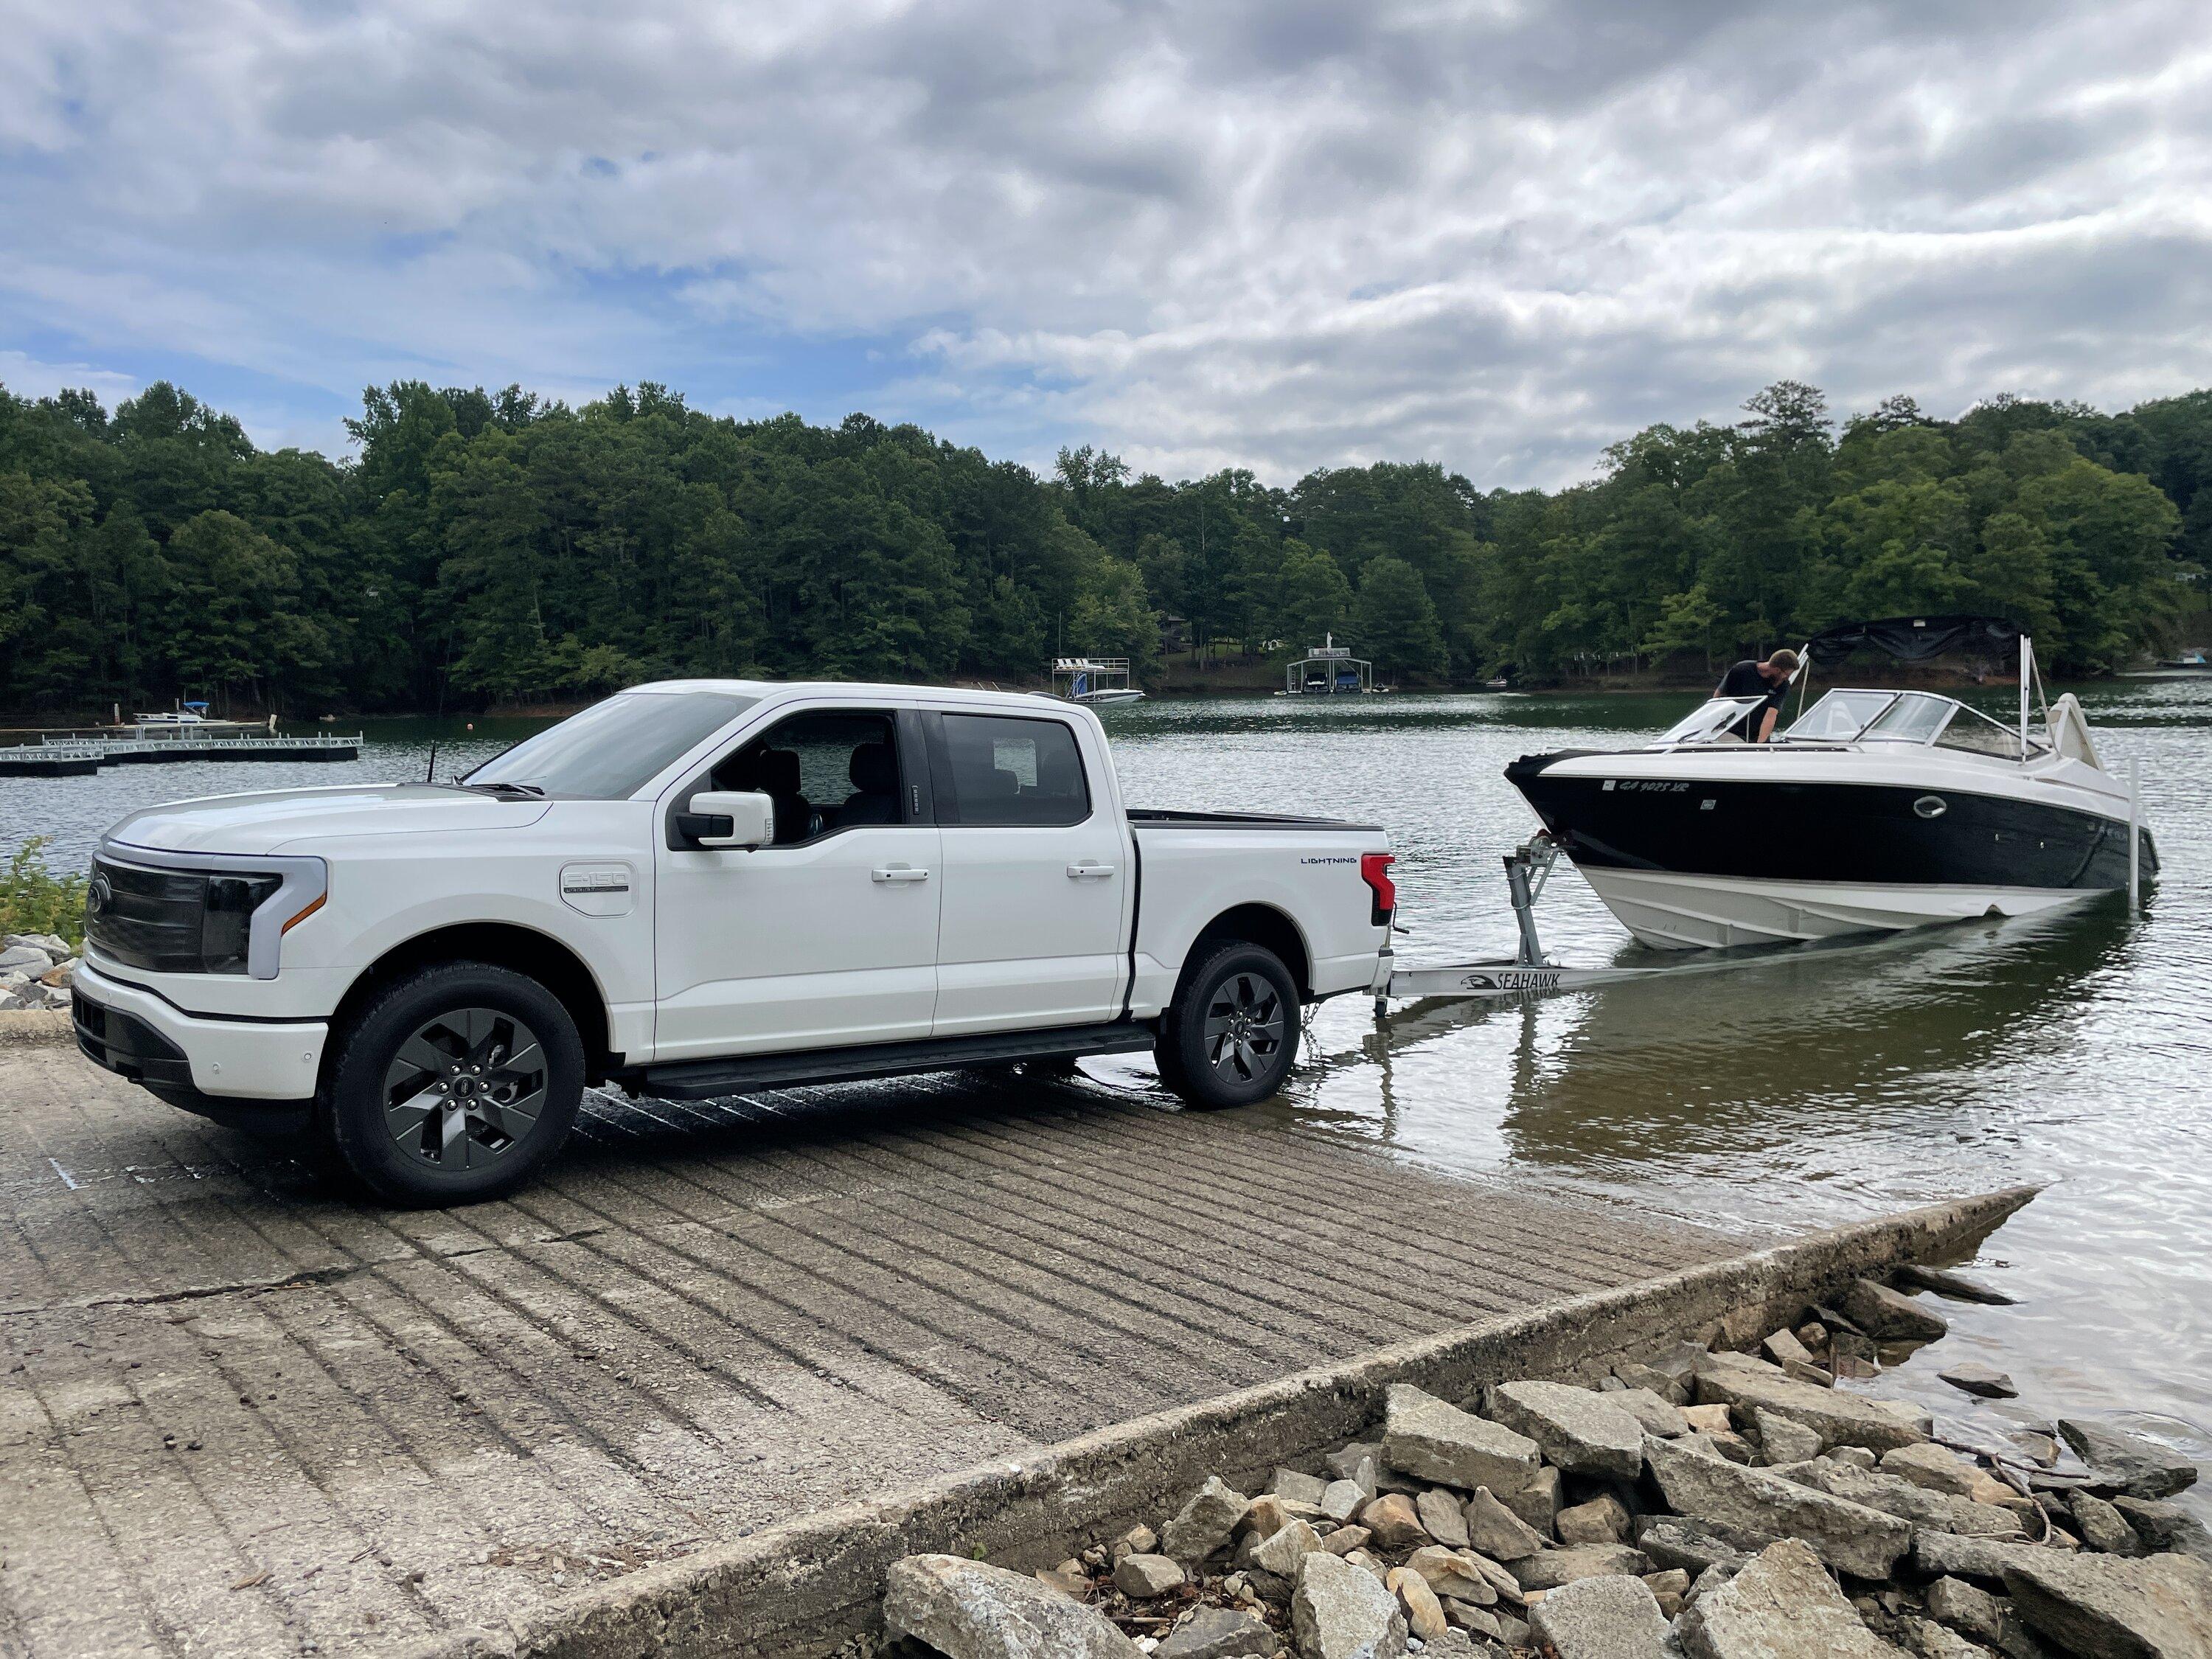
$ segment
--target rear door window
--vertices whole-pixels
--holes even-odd
[[[939,812],[945,822],[969,826],[1065,826],[1082,823],[1091,815],[1090,796],[1078,744],[1070,726],[1053,720],[946,714],[940,717],[940,752],[951,788],[939,793]]]

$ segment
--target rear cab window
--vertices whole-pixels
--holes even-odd
[[[1078,825],[1091,816],[1091,793],[1076,736],[1067,723],[1052,719],[945,713],[933,719],[933,769],[943,775],[938,788],[938,814],[942,823],[974,827],[1049,827]]]

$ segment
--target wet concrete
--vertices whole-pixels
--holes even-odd
[[[0,1054],[0,1652],[49,1655],[377,1651],[530,1613],[568,1593],[790,1519],[1414,1336],[1721,1259],[1747,1242],[1531,1185],[1459,1180],[1320,1134],[1278,1113],[1186,1115],[1088,1083],[961,1077],[685,1107],[592,1099],[580,1141],[541,1184],[508,1201],[446,1212],[365,1209],[261,1146],[169,1109],[57,1046]]]

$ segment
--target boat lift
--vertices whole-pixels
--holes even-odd
[[[1503,860],[1519,937],[1519,949],[1513,957],[1393,969],[1386,989],[1375,996],[1375,1014],[1382,1017],[1389,1000],[1522,998],[1565,993],[1631,981],[1720,970],[1767,961],[1802,946],[1784,944],[1683,953],[1689,959],[1646,966],[1571,968],[1555,963],[1545,954],[1534,917],[1534,907],[1562,851],[1548,831],[1540,830]]]

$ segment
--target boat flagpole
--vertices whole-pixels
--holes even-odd
[[[2031,678],[2033,672],[2033,645],[2030,637],[2022,633],[2020,641],[2019,731],[2022,759],[2027,757],[2031,693]]]

